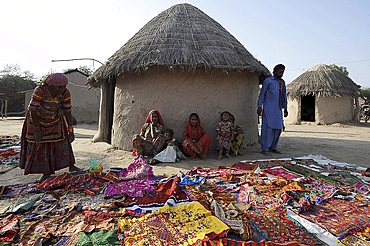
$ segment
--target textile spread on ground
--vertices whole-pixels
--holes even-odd
[[[365,174],[365,168],[350,164],[334,162],[323,157],[310,156],[292,159],[245,161],[215,168],[207,168],[198,167],[184,174],[153,176],[152,168],[143,157],[139,157],[126,168],[112,168],[106,172],[98,172],[74,174],[67,173],[49,178],[41,183],[33,183],[9,185],[0,188],[0,245],[185,245],[363,245],[370,245],[370,222],[369,179]],[[0,174],[17,167],[19,161],[19,138],[15,136],[1,136],[0,141]]]

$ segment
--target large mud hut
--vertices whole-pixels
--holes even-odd
[[[359,86],[352,81],[349,77],[338,70],[327,65],[319,64],[311,68],[299,76],[289,84],[287,86],[289,117],[284,121],[289,124],[299,124],[303,122],[312,122],[316,124],[328,124],[352,121],[357,121],[359,109],[358,104],[358,98],[360,95]]]
[[[177,140],[182,142],[184,128],[187,124],[190,113],[195,112],[200,115],[201,123],[207,134],[211,135],[214,141],[216,134],[215,128],[220,119],[219,112],[226,110],[234,114],[237,123],[242,125],[245,131],[245,144],[255,144],[258,140],[258,134],[256,108],[256,101],[259,90],[259,85],[270,73],[267,68],[254,58],[239,41],[218,23],[196,7],[189,4],[179,4],[171,7],[157,15],[143,27],[125,44],[109,58],[108,62],[101,66],[88,80],[91,87],[100,87],[102,94],[100,108],[99,129],[93,140],[110,142],[113,146],[127,150],[132,150],[132,136],[139,132],[150,110],[157,109],[162,115],[165,127],[173,129]]]

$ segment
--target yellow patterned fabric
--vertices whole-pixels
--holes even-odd
[[[341,239],[339,243],[340,243],[345,246],[370,246],[370,242],[362,239],[353,235],[349,235],[343,239]]]
[[[203,241],[211,239],[218,235],[223,236],[226,231],[230,228],[215,216],[214,216],[198,202],[194,202],[186,205],[179,205],[176,207],[171,207],[167,205],[152,213],[140,218],[126,219],[121,219],[118,221],[119,229],[119,238],[123,244],[121,245],[130,245],[134,246],[145,245],[192,245],[199,241]]]

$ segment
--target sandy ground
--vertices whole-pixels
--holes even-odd
[[[319,156],[320,155],[335,161],[344,162],[358,165],[364,167],[370,167],[370,123],[365,123],[353,124],[316,125],[311,124],[293,125],[287,125],[286,130],[282,133],[279,144],[279,149],[283,154],[274,154],[268,157],[270,159],[303,157],[311,154]],[[90,164],[88,159],[93,158],[103,165],[105,172],[111,167],[127,167],[134,159],[130,152],[113,149],[108,143],[92,143],[91,141],[97,130],[97,124],[80,124],[75,127],[75,132],[76,140],[72,143],[76,161],[76,166],[87,170]],[[237,161],[266,159],[266,157],[260,153],[260,145],[248,146],[243,149],[243,156],[232,157],[231,159],[225,158],[221,160],[216,159],[217,155],[216,151],[211,150],[206,161],[197,159],[193,160],[185,160],[175,163],[160,163],[153,166],[153,170],[155,174],[176,174],[180,171],[187,171],[199,166],[206,168],[212,168],[229,165]],[[42,176],[37,174],[24,175],[20,168],[16,168],[6,173],[0,175],[0,185],[6,185],[33,182]],[[20,135],[23,122],[23,118],[0,118],[0,135]],[[55,174],[58,175],[68,171],[68,169],[62,169]]]

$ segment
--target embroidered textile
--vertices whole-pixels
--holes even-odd
[[[102,246],[121,246],[121,241],[118,240],[117,233],[118,228],[116,225],[115,230],[111,231],[101,230],[96,232],[94,231],[90,233],[81,232],[79,236],[78,241],[74,244],[72,245],[77,246],[97,245]]]
[[[196,176],[207,177],[207,178],[212,177],[222,176],[233,175],[243,175],[246,173],[245,172],[237,170],[230,169],[225,167],[211,168],[207,169],[200,167],[196,167],[196,168],[186,173],[188,174],[185,175],[192,177],[192,176]]]
[[[346,246],[370,246],[370,241],[367,241],[360,238],[354,235],[351,235],[351,234],[346,237],[340,240],[340,244],[341,243]]]
[[[105,199],[104,194],[93,195],[93,196],[76,193],[70,193],[64,195],[59,198],[58,205],[53,209],[51,213],[55,216],[59,215],[64,215],[76,208],[79,210],[90,210],[99,211],[104,210],[104,208],[115,201],[114,199]]]
[[[312,237],[308,235],[306,230],[296,226],[292,221],[287,218],[286,214],[286,210],[283,208],[278,208],[274,209],[268,210],[264,213],[260,213],[256,211],[252,211],[248,210],[246,214],[250,220],[254,221],[256,226],[258,226],[257,231],[261,231],[261,230],[267,234],[269,238],[264,240],[280,243],[295,241],[308,245],[319,245],[320,243]]]
[[[271,168],[279,166],[290,165],[291,163],[291,161],[289,160],[266,160],[264,161],[255,161],[254,163],[258,164],[258,165],[260,169],[264,169]]]
[[[343,235],[352,229],[356,228],[360,228],[370,223],[370,206],[366,204],[360,202],[356,200],[352,200],[348,201],[339,199],[333,199],[323,204],[317,204],[311,210],[299,215],[327,229],[331,233],[335,236],[339,237]]]
[[[228,167],[234,169],[241,171],[248,172],[253,172],[257,169],[258,165],[256,163],[250,162],[237,162],[233,164]]]
[[[85,193],[89,195],[93,195],[97,194],[100,190],[110,183],[118,180],[117,176],[112,173],[103,173],[95,172],[91,173],[81,176],[75,177],[69,174],[64,174],[49,178],[45,180],[36,187],[41,188],[46,190],[61,187],[72,192],[76,192]]]
[[[287,180],[291,180],[301,178],[303,178],[303,176],[297,173],[295,173],[286,169],[282,167],[277,167],[275,168],[269,168],[265,170],[264,171],[275,176],[283,178]]]
[[[153,177],[154,177],[153,173],[152,168],[149,164],[148,166],[146,159],[139,157],[134,162],[129,165],[127,169],[120,170],[119,177],[122,180],[130,180],[134,179],[139,180],[144,180],[153,181]]]
[[[33,245],[38,239],[42,237],[46,238],[50,238],[50,235],[58,236],[62,235],[65,231],[64,229],[65,227],[64,225],[75,216],[75,213],[71,213],[64,216],[60,216],[51,218],[45,218],[36,222],[31,224],[29,228],[25,231],[20,240],[20,245],[23,246]]]
[[[37,184],[38,183],[29,183],[27,184],[23,184],[7,185],[2,195],[4,197],[11,197],[24,196],[30,194],[35,193],[39,190],[36,188]]]
[[[7,147],[18,146],[19,146],[21,141],[19,136],[15,135],[11,136],[0,136],[0,149],[6,149]]]
[[[228,215],[227,219],[231,221],[230,223],[236,225],[240,228],[239,222],[242,221],[243,225],[243,231],[240,236],[245,240],[250,239],[252,235],[252,229],[247,218],[245,214],[243,213],[236,212],[232,205],[237,203],[235,198],[226,189],[222,187],[218,187],[213,184],[202,187],[198,187],[188,186],[186,187],[190,194],[196,198],[204,207],[210,210],[218,212],[216,215],[219,219],[223,220],[222,214],[220,208],[226,214]],[[217,210],[213,209],[211,204],[215,204],[217,202],[218,206]]]
[[[130,197],[141,197],[145,195],[149,195],[153,190],[153,188],[152,181],[144,180],[130,180],[130,181],[115,183],[109,185],[105,194],[105,196],[109,197],[114,196],[126,194]]]
[[[119,238],[124,245],[180,245],[191,245],[199,241],[208,240],[213,238],[218,235],[224,235],[226,231],[230,228],[214,216],[199,203],[197,201],[186,205],[179,205],[175,207],[164,206],[155,212],[138,219],[121,219],[118,221],[119,229]]]
[[[166,204],[170,204],[172,205],[184,203],[188,203],[192,201],[186,194],[179,185],[180,181],[179,176],[174,178],[170,179],[163,183],[155,183],[154,187],[153,196],[146,195],[142,197],[132,198],[128,197],[125,201],[125,205],[127,209],[135,210],[136,209],[140,209],[143,211],[151,212],[155,211],[159,208]]]
[[[0,241],[13,241],[18,232],[19,229],[18,224],[18,217],[12,214],[11,214],[0,220]]]
[[[193,246],[299,246],[303,245],[296,241],[284,243],[277,243],[269,241],[270,242],[262,241],[258,242],[248,241],[238,241],[233,239],[227,238],[223,238],[221,239],[209,240],[209,241],[197,243]]]
[[[1,147],[0,150],[0,173],[5,173],[15,168],[19,165],[20,155],[20,151],[19,149],[15,150],[14,148],[7,147],[6,150],[1,150]]]
[[[225,214],[225,212],[220,204],[215,200],[213,200],[211,204],[211,208],[213,208],[214,213],[217,218],[218,218],[227,225],[233,230],[235,230],[238,234],[242,235],[245,234],[243,221],[241,220],[232,220],[228,218],[232,217],[236,217],[238,214],[239,213],[235,210],[227,210],[227,214]]]

